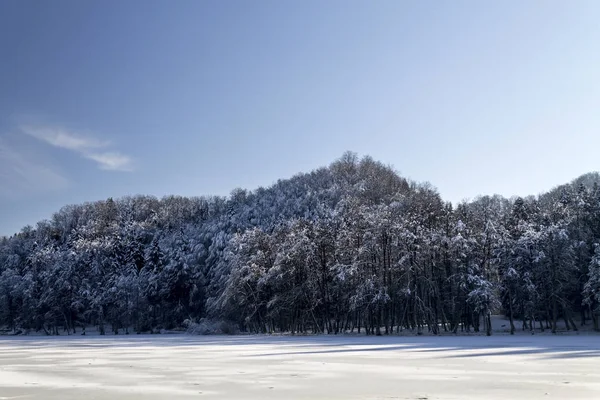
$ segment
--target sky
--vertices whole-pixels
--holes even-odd
[[[128,195],[227,195],[236,187],[253,189],[329,164],[349,150],[393,166],[403,176],[435,185],[445,200],[456,202],[483,194],[534,195],[600,168],[600,9],[599,1],[396,1],[317,0],[297,1],[162,1],[148,0],[64,1],[1,0],[0,5],[0,235],[9,235],[50,216],[64,205]]]

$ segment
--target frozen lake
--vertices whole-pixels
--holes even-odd
[[[156,336],[82,337],[32,337],[0,338],[0,399],[78,399],[311,399],[600,399],[600,336],[591,335],[571,336],[413,337],[362,337],[356,336],[278,337],[256,336],[220,337],[195,337],[180,335]]]

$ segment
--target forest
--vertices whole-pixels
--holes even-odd
[[[348,152],[330,165],[251,191],[236,188],[229,196],[177,197],[134,196],[66,206],[34,227],[27,226],[13,236],[0,238],[0,330],[7,332],[44,332],[49,335],[79,333],[83,327],[95,326],[101,332],[124,334],[176,329],[212,320],[237,331],[259,333],[360,333],[372,335],[393,334],[404,331],[433,334],[471,332],[492,333],[491,315],[505,314],[514,333],[517,319],[522,330],[540,331],[577,330],[584,324],[600,330],[600,175],[592,172],[542,194],[508,199],[500,196],[483,196],[456,204],[444,201],[432,185],[410,181],[383,163]]]

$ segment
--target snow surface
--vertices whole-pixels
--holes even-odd
[[[600,399],[600,337],[593,335],[550,336],[546,335],[524,336],[388,337],[340,336],[316,336],[306,337],[274,336],[196,337],[184,335],[149,335],[120,337],[0,337],[0,400],[9,399],[146,399],[437,399]]]

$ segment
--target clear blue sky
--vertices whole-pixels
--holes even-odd
[[[481,194],[521,195],[538,193],[600,167],[600,1],[266,1],[53,1],[1,0],[0,5],[0,234],[10,234],[47,217],[64,205],[130,194],[177,195],[227,194],[237,186],[251,189],[328,164],[348,149],[392,165],[404,176],[433,183],[447,200],[457,201]]]

